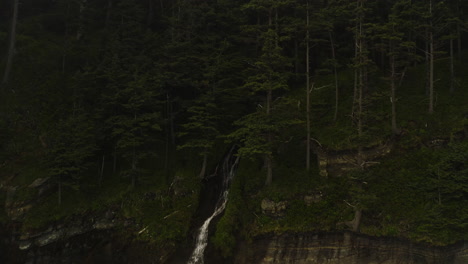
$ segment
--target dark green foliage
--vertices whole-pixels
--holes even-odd
[[[369,215],[362,231],[375,235],[407,236],[419,241],[425,241],[437,244],[449,244],[461,239],[465,239],[466,227],[466,189],[461,182],[467,177],[465,165],[466,161],[466,143],[456,143],[451,148],[435,151],[425,148],[405,154],[391,157],[381,164],[362,176],[361,180],[366,181],[366,188],[368,195],[372,195],[376,198],[363,202]],[[400,186],[397,192],[388,191],[391,186]]]
[[[202,155],[209,153],[213,146],[217,137],[219,136],[219,132],[216,126],[216,122],[220,117],[217,112],[218,108],[215,103],[214,98],[206,97],[200,99],[198,103],[187,110],[190,115],[188,123],[182,125],[185,131],[179,134],[179,136],[191,135],[193,138],[183,145],[179,146],[180,149],[187,148],[191,148],[197,150]]]
[[[309,0],[310,27],[306,28],[305,1],[280,0],[160,1],[113,0],[111,9],[106,1],[69,1],[25,1],[21,3],[15,56],[8,89],[0,90],[0,183],[1,187],[18,186],[15,202],[38,201],[25,215],[23,230],[41,228],[54,221],[103,211],[114,206],[122,218],[133,218],[141,229],[128,231],[135,237],[161,245],[176,245],[187,239],[193,214],[197,208],[200,180],[196,177],[201,155],[205,160],[204,175],[212,175],[226,148],[225,139],[240,146],[237,154],[243,157],[231,191],[230,201],[212,240],[224,256],[232,255],[238,239],[269,232],[334,230],[347,228],[345,223],[353,219],[353,206],[363,209],[362,232],[372,235],[399,236],[435,244],[448,244],[466,238],[467,228],[467,99],[466,50],[466,2],[433,0],[432,16],[427,1],[365,1],[363,8],[356,8],[357,1],[334,0],[322,1]],[[310,70],[315,89],[311,91],[311,135],[324,151],[353,153],[392,143],[392,153],[371,162],[375,166],[346,173],[340,178],[320,178],[318,164],[312,164],[310,172],[303,171],[306,133],[304,83],[306,30],[310,33]],[[425,53],[429,30],[435,39],[434,114],[427,116]],[[353,114],[355,69],[365,71],[360,134]],[[283,217],[271,217],[261,212],[260,204],[263,198],[289,203]],[[4,58],[8,37],[8,10],[0,7],[0,57]],[[390,82],[396,85],[398,133],[391,133]],[[51,176],[55,185],[45,195],[27,187],[36,179]],[[274,171],[274,181],[266,188],[262,174],[265,166]],[[366,48],[355,56],[356,37],[365,39]],[[303,197],[323,193],[322,199],[313,204],[307,204]],[[56,206],[56,185],[62,186],[62,206]],[[355,34],[360,19],[364,30],[361,36]],[[339,100],[335,107],[335,69]],[[457,60],[450,61],[450,40]],[[390,74],[392,57],[396,74]],[[0,64],[2,74],[5,67],[4,59]],[[452,78],[452,61],[456,78]]]
[[[70,116],[65,120],[61,120],[57,125],[55,130],[51,132],[50,137],[52,138],[47,155],[49,162],[51,176],[56,177],[60,181],[66,182],[76,187],[79,179],[83,176],[83,172],[87,170],[91,164],[91,160],[96,150],[96,145],[94,142],[94,133],[93,125],[85,114],[81,113],[77,113],[74,115]]]

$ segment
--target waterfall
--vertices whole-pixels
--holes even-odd
[[[235,172],[235,168],[239,160],[238,156],[233,162],[233,157],[232,153],[234,149],[234,146],[228,154],[225,159],[223,163],[222,170],[222,174],[223,180],[221,194],[216,204],[215,209],[213,213],[203,224],[199,229],[195,248],[187,264],[204,264],[204,252],[206,247],[208,243],[208,231],[209,225],[213,218],[214,218],[224,211],[228,200],[229,189],[230,183],[233,177]]]

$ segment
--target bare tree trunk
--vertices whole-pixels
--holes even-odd
[[[296,80],[298,79],[299,75],[299,57],[298,59],[299,45],[297,39],[295,39],[294,44],[294,59],[295,63],[294,64]]]
[[[105,164],[105,155],[102,156],[102,161],[101,166],[99,178],[99,183],[100,187],[102,185],[103,177],[104,170]]]
[[[132,154],[132,162],[131,179],[131,187],[134,188],[135,188],[137,179],[136,160],[136,152],[135,147],[133,147]]]
[[[364,55],[363,24],[363,18],[360,13],[359,21],[358,39],[358,43],[359,69],[358,91],[358,106],[357,121],[358,137],[360,141],[363,136],[362,122],[363,104],[363,92],[365,84],[366,79],[367,79],[365,71],[364,60]],[[363,143],[359,142],[358,147],[358,163],[360,167],[363,162],[362,159],[362,144]],[[360,6],[362,9],[362,1],[359,1]]]
[[[107,30],[110,25],[111,12],[113,4],[113,0],[108,0],[107,5],[106,15],[105,26]]]
[[[67,47],[69,28],[69,23],[68,23],[70,11],[70,0],[67,0],[67,7],[65,25],[65,31],[63,39],[62,54],[62,73],[65,73],[66,65]]]
[[[175,132],[174,116],[172,100],[170,100],[169,103],[169,114],[170,120],[169,118],[170,123],[171,147],[173,148],[175,145],[175,137],[176,139]]]
[[[207,159],[208,153],[207,155],[206,150],[205,148],[205,152],[203,156],[203,161],[201,170],[199,174],[199,178],[203,179],[205,177],[207,164]]]
[[[86,6],[87,0],[81,0],[80,2],[79,15],[78,22],[78,26],[76,36],[76,40],[80,40],[83,34],[84,27],[83,23],[83,14],[85,10]]]
[[[265,163],[267,171],[267,175],[265,185],[270,185],[272,181],[272,161],[271,154],[265,154]],[[270,88],[267,92],[267,96],[266,109],[267,118],[270,119],[271,113],[272,94],[272,90]],[[271,146],[272,142],[272,136],[271,131],[268,131],[267,140],[269,146]]]
[[[461,28],[460,23],[457,23],[457,45],[458,51],[457,53],[458,57],[458,61],[461,62],[461,51],[462,47],[461,38]]]
[[[116,143],[114,147],[113,162],[113,173],[115,176],[116,172],[117,156],[117,145]]]
[[[363,211],[359,206],[359,204],[355,205],[352,205],[348,203],[345,201],[348,205],[352,207],[354,211],[354,216],[353,220],[345,222],[343,223],[345,224],[354,232],[358,232],[360,231],[360,227],[362,216],[362,211]]]
[[[306,42],[306,120],[307,126],[306,130],[307,134],[306,149],[306,170],[309,171],[310,169],[310,163],[311,141],[311,133],[310,110],[310,63],[309,54],[310,50],[309,43],[309,4],[307,0],[307,17],[306,22],[307,20]]]
[[[433,34],[434,33],[430,32],[430,40],[429,47],[430,45],[429,58],[429,111],[428,109],[429,114],[432,114],[434,110],[434,45]]]
[[[359,232],[360,228],[360,226],[362,215],[362,209],[357,209],[356,207],[355,211],[355,215],[354,218],[352,222],[352,231],[355,232]]]
[[[426,73],[425,92],[426,96],[429,95],[430,87],[429,89],[430,83],[430,43],[429,36],[430,34],[428,29],[426,29],[426,33],[425,48],[425,61]]]
[[[153,21],[154,15],[154,13],[153,0],[148,0],[148,7],[147,22],[146,20],[147,27],[150,27]]]
[[[272,181],[272,158],[270,154],[265,154],[265,164],[267,171],[267,175],[265,183],[266,187],[267,186],[271,185]]]
[[[397,126],[396,115],[396,83],[395,85],[396,79],[395,60],[395,56],[393,53],[390,58],[391,75],[390,79],[391,83],[391,95],[392,115],[392,133],[395,135],[399,134],[399,130]],[[391,44],[392,54],[393,52],[393,44]]]
[[[15,53],[16,33],[17,22],[18,14],[18,4],[19,0],[13,0],[13,14],[11,20],[11,25],[9,34],[8,49],[6,56],[7,58],[4,72],[2,82],[2,87],[6,86],[7,85],[9,81],[10,75],[13,59]]]
[[[165,173],[167,182],[169,182],[169,176],[168,178],[169,172],[169,153],[170,131],[169,118],[170,113],[169,100],[169,93],[166,93],[166,130],[165,128],[166,133],[165,148],[164,168]]]
[[[333,64],[333,69],[335,85],[335,104],[334,121],[336,122],[338,114],[339,96],[338,77],[337,73],[336,60],[335,45],[331,30],[330,32],[329,30],[329,36],[331,48]]]
[[[132,151],[132,161],[131,178],[131,184],[132,188],[135,188],[137,180],[137,165],[136,150],[135,146],[133,146]],[[135,110],[134,115],[134,123],[135,123],[137,119],[137,114]]]
[[[453,44],[454,40],[452,37],[450,40],[450,94],[453,94],[455,90],[455,78],[454,61],[454,49]]]
[[[272,159],[271,154],[266,153],[268,154],[265,154],[265,164],[267,171],[266,179],[265,184],[267,186],[271,184],[272,180]],[[270,86],[267,91],[266,98],[266,115],[268,119],[271,119],[271,113],[272,95],[272,91],[273,93],[271,86]],[[269,146],[271,146],[272,142],[272,135],[271,131],[268,131],[267,140]],[[270,7],[269,12],[269,20],[268,25],[270,29],[272,26],[272,10]],[[270,81],[271,80],[271,76],[269,76],[268,81]]]
[[[353,120],[354,118],[356,109],[355,108],[358,96],[358,69],[355,65],[354,70],[354,82],[352,107],[351,116]],[[358,32],[357,34],[358,29],[358,25],[356,22],[356,26],[355,45],[355,60],[356,64],[358,61],[359,51],[358,49],[359,45]]]
[[[160,2],[160,4],[161,16],[165,15],[164,14],[164,5],[163,0],[158,1]]]
[[[432,114],[434,110],[434,38],[432,29],[433,25],[432,18],[432,0],[429,1],[430,14],[431,18],[430,22],[429,39],[429,111],[428,109],[429,114]]]
[[[62,179],[61,175],[59,176],[58,177],[58,205],[60,206],[62,203]]]

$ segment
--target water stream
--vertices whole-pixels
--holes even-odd
[[[222,168],[222,174],[223,180],[221,193],[216,204],[215,209],[212,215],[204,221],[203,225],[199,228],[194,251],[193,252],[187,264],[204,264],[204,252],[208,243],[208,234],[210,222],[217,216],[224,211],[228,200],[228,198],[230,183],[234,175],[236,166],[239,160],[239,156],[234,159],[233,154],[234,147],[232,148],[226,157],[223,163]]]

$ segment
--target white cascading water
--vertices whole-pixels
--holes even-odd
[[[225,159],[223,165],[222,175],[223,177],[222,192],[217,202],[215,209],[213,213],[203,224],[200,228],[196,241],[196,246],[187,264],[204,264],[204,252],[206,247],[208,243],[208,228],[211,221],[218,215],[223,212],[226,206],[228,199],[229,189],[230,183],[233,177],[235,172],[235,168],[239,160],[238,156],[233,163],[232,158],[232,153],[234,148],[233,147]]]

